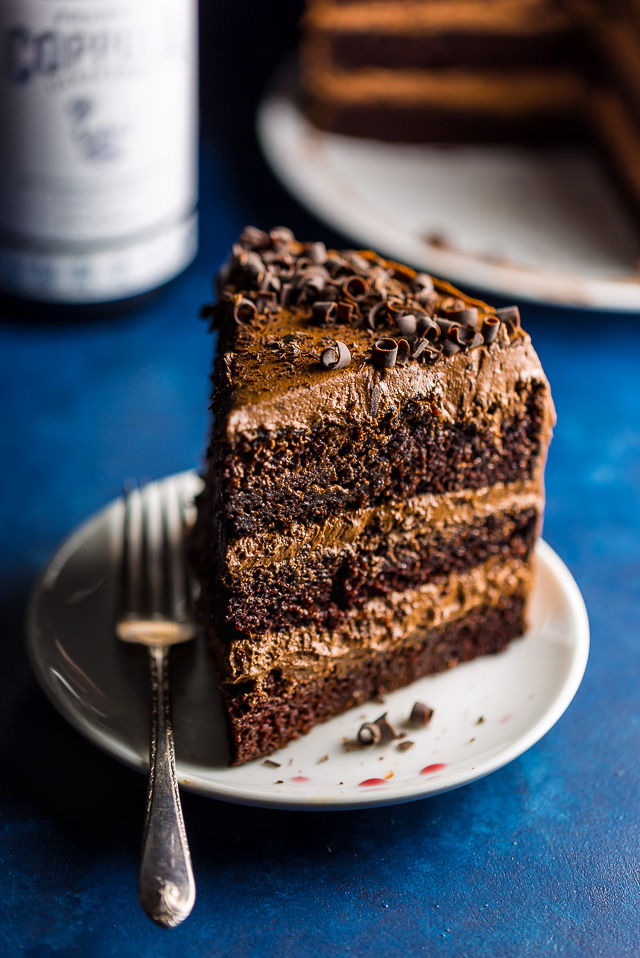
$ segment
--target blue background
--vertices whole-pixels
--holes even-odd
[[[34,578],[62,537],[119,492],[125,476],[157,477],[200,464],[207,432],[208,375],[213,344],[196,312],[210,298],[211,278],[242,226],[289,224],[301,238],[347,243],[296,205],[270,175],[258,153],[252,126],[256,97],[270,70],[293,40],[297,3],[268,4],[205,3],[202,10],[203,114],[201,250],[196,263],[156,299],[128,315],[88,322],[52,321],[33,309],[22,315],[6,301],[0,308],[0,625],[0,799],[2,912],[0,954],[47,958],[74,956],[405,956],[640,955],[638,712],[638,601],[640,588],[640,318],[527,306],[521,311],[552,384],[559,419],[547,471],[548,502],[544,536],[567,562],[584,594],[592,626],[592,654],[583,685],[564,718],[523,757],[486,779],[457,791],[409,805],[369,811],[313,814],[244,809],[185,793],[184,806],[198,886],[196,909],[183,927],[169,933],[154,928],[136,903],[136,879],[145,789],[144,779],[93,748],[65,724],[44,698],[30,673],[23,644],[23,612]]]

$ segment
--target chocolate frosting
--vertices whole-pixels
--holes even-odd
[[[511,319],[501,323],[497,332],[483,321],[497,313],[485,303],[466,296],[450,285],[367,251],[334,251],[282,237],[276,229],[270,235],[248,227],[219,277],[220,301],[213,309],[213,324],[220,332],[218,371],[220,388],[213,404],[224,432],[216,437],[233,445],[240,439],[253,440],[260,434],[286,427],[307,431],[320,422],[332,421],[338,427],[377,418],[411,400],[429,403],[435,415],[451,422],[472,422],[499,435],[501,416],[524,410],[521,384],[543,383],[548,401],[541,445],[547,447],[555,417],[546,377],[528,335]],[[400,339],[398,319],[415,314],[419,330],[410,343],[414,353],[426,339],[429,347],[402,365],[379,369],[372,362],[373,347],[380,339]],[[348,367],[327,369],[320,362],[323,351],[339,341],[345,345],[351,357]],[[363,279],[367,288],[365,296],[345,293],[346,282],[355,277]],[[473,326],[445,318],[447,313],[471,310]],[[313,307],[317,303],[336,302],[335,317]],[[239,302],[256,304],[256,310],[242,309],[238,320]],[[437,338],[426,324],[433,319],[438,327]],[[484,343],[483,326],[492,342]]]
[[[242,637],[231,641],[223,678],[226,683],[260,679],[276,668],[295,680],[303,673],[320,673],[373,652],[386,651],[417,638],[427,629],[437,627],[467,614],[476,606],[497,603],[501,597],[530,589],[532,571],[530,563],[496,557],[468,571],[449,575],[446,582],[431,583],[384,598],[371,599],[362,610],[348,612],[346,624],[329,633],[312,626],[280,633],[265,633],[259,643]]]

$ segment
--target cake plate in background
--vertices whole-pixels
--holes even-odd
[[[213,670],[201,641],[172,650],[172,685],[178,780],[184,787],[219,799],[252,805],[313,810],[351,808],[407,802],[459,787],[497,770],[535,744],[560,718],[578,689],[587,663],[590,628],[582,597],[569,571],[549,546],[541,541],[537,544],[538,576],[532,603],[530,631],[500,655],[482,657],[447,672],[424,678],[384,697],[384,704],[369,702],[312,729],[310,733],[268,757],[236,768],[228,767],[226,728]],[[51,702],[77,730],[117,759],[143,772],[148,768],[149,692],[145,650],[123,645],[114,635],[114,611],[118,579],[123,503],[117,500],[80,527],[53,557],[34,591],[28,617],[28,648],[34,672]],[[407,737],[382,747],[359,748],[355,740],[359,726],[384,712]],[[409,728],[404,725],[416,700],[435,709],[427,728]],[[184,473],[162,481],[177,484],[189,499],[202,487],[195,473]],[[554,774],[549,752],[549,776]]]
[[[355,243],[461,284],[497,293],[515,301],[527,300],[573,306],[628,311],[640,311],[640,234],[594,157],[587,149],[535,150],[504,146],[438,146],[389,143],[322,132],[309,123],[300,106],[295,65],[285,62],[265,95],[256,118],[263,153],[280,179],[303,204]]]

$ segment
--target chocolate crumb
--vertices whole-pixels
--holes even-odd
[[[482,724],[486,721],[485,720],[484,716],[480,716],[477,720],[475,724],[478,725]]]
[[[327,761],[328,761],[330,755],[326,754],[318,760],[317,764],[321,764]]]
[[[412,709],[409,720],[412,725],[426,727],[430,722],[435,711],[421,702],[416,702]]]
[[[282,780],[278,780],[274,783],[277,784],[284,784],[284,781]]]
[[[266,759],[262,764],[267,767],[270,768],[277,768],[281,767],[280,763],[278,763],[269,759]]]
[[[415,743],[411,740],[403,741],[396,745],[396,749],[401,752],[406,751],[413,747]]]

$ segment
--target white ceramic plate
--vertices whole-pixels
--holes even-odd
[[[582,597],[568,569],[542,540],[537,547],[539,573],[532,609],[532,628],[525,638],[514,641],[505,653],[479,659],[442,674],[425,678],[386,697],[384,704],[369,703],[314,728],[311,733],[271,756],[274,768],[259,760],[238,768],[227,768],[226,732],[215,680],[202,643],[191,643],[173,651],[173,691],[178,777],[185,787],[227,801],[266,806],[306,808],[348,808],[408,801],[455,788],[486,775],[517,757],[541,738],[561,716],[573,698],[586,668],[589,642],[588,620]],[[112,628],[122,502],[115,502],[87,522],[58,550],[33,593],[28,620],[28,644],[33,667],[44,692],[67,720],[94,743],[132,767],[146,770],[148,749],[148,681],[145,651],[119,643]],[[385,747],[348,748],[363,720],[374,720],[384,711],[414,745],[402,753],[395,742]],[[435,710],[429,727],[411,731],[403,725],[415,701],[423,701]],[[200,480],[192,472],[162,480],[180,484],[189,496],[199,489]]]
[[[396,144],[323,133],[308,123],[297,102],[295,69],[285,64],[268,90],[257,114],[258,133],[263,151],[276,174],[303,204],[355,242],[458,283],[500,293],[514,301],[530,300],[585,307],[640,311],[640,234],[593,156],[582,150],[535,151],[512,147],[435,146]]]

